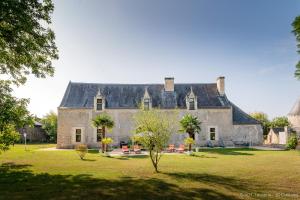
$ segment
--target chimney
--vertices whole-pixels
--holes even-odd
[[[221,76],[217,78],[217,88],[220,95],[223,96],[225,95],[225,77]]]
[[[164,87],[166,92],[173,92],[174,90],[174,78],[172,77],[165,77],[165,83]]]

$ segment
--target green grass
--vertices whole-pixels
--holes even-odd
[[[164,155],[159,166],[160,174],[155,174],[150,159],[146,156],[138,158],[126,157],[119,157],[115,158],[103,157],[94,151],[90,151],[86,156],[86,160],[82,161],[74,151],[44,151],[39,149],[55,145],[29,145],[26,152],[23,146],[17,145],[6,152],[0,155],[0,199],[133,199],[212,199],[216,200],[227,199],[295,199],[300,198],[300,151],[264,151],[249,149],[205,149],[193,156],[181,155]]]

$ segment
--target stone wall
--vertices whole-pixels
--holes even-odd
[[[233,144],[233,142],[244,143],[249,143],[251,140],[253,144],[262,143],[262,130],[260,125],[233,125],[232,120],[232,111],[229,107],[225,109],[209,109],[187,110],[180,109],[176,111],[178,114],[178,122],[185,114],[190,113],[198,117],[201,122],[201,133],[196,135],[196,140],[197,146],[205,146],[208,144],[209,136],[209,128],[212,127],[216,128],[217,132],[216,137],[216,141],[212,141],[214,146],[219,146],[220,144]],[[87,144],[90,147],[99,147],[99,145],[96,141],[96,128],[92,127],[91,122],[92,118],[104,111],[96,111],[93,109],[76,109],[58,108],[58,129],[57,148],[72,148],[76,145],[74,133],[76,128],[81,128],[83,132],[83,142]],[[112,137],[114,141],[114,145],[118,145],[122,141],[128,141],[132,135],[134,128],[134,124],[133,117],[136,112],[138,112],[138,109],[106,109],[105,112],[112,116],[116,126],[108,132],[107,136]],[[174,133],[169,143],[178,145],[183,143],[184,138],[187,137],[187,134],[179,133]],[[178,125],[178,131],[179,129],[179,123]]]
[[[291,124],[293,129],[298,133],[299,136],[300,134],[300,116],[296,115],[292,115],[288,116],[288,119]]]

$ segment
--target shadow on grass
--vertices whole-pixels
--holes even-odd
[[[131,156],[122,155],[118,156],[109,156],[106,158],[111,158],[121,160],[128,160],[133,159],[131,160],[136,159],[144,159],[150,157],[147,155],[137,155]]]
[[[16,165],[12,163],[7,163],[0,165],[0,199],[56,199],[60,200],[69,199],[139,199],[179,199],[188,200],[197,198],[204,199],[215,199],[213,200],[229,199],[233,200],[238,198],[227,193],[221,192],[216,189],[200,188],[184,188],[157,178],[139,178],[125,177],[118,179],[104,179],[94,178],[90,175],[86,174],[76,175],[53,175],[46,173],[35,174],[29,169],[30,165]],[[237,187],[241,187],[234,183],[235,180],[222,177],[205,175],[207,176],[196,175],[197,178],[191,178],[191,180],[201,181],[201,178],[208,183],[222,184]],[[190,177],[195,175],[191,174],[184,175],[176,174],[167,174],[175,178]]]
[[[205,152],[214,154],[227,155],[242,155],[251,156],[255,154],[251,153],[251,152],[255,151],[259,151],[259,150],[248,148],[213,148],[211,149],[200,149],[199,152]]]
[[[95,149],[90,149],[89,148],[88,153],[95,154],[99,154],[99,150]]]
[[[191,156],[191,157],[204,158],[218,158],[213,156],[201,155],[194,154],[192,155]]]
[[[257,183],[251,182],[248,180],[237,179],[233,177],[227,177],[215,175],[208,174],[188,173],[184,173],[178,172],[180,173],[163,173],[165,174],[180,181],[181,180],[191,181],[200,182],[213,187],[220,187],[220,186],[228,190],[235,192],[243,193],[244,192],[249,192],[253,191],[258,192],[262,189],[260,188],[265,188],[265,185],[262,185]]]

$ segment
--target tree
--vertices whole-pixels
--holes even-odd
[[[250,113],[250,116],[257,120],[257,121],[261,122],[263,129],[263,134],[266,135],[269,133],[270,127],[270,122],[268,118],[268,115],[262,112],[253,112],[255,113]]]
[[[9,124],[10,125],[5,125],[4,129],[1,131],[0,132],[0,152],[8,150],[10,145],[12,145],[20,140],[20,135],[16,130],[14,126]]]
[[[196,116],[192,116],[191,114],[187,114],[180,120],[181,130],[179,131],[186,133],[188,133],[189,137],[195,140],[195,133],[200,133],[201,129],[200,124],[201,126],[201,123]],[[191,144],[189,144],[189,151],[191,151]]]
[[[32,125],[33,123],[32,117],[27,109],[28,99],[18,99],[12,96],[11,93],[12,90],[9,85],[7,81],[0,80],[0,137],[0,151],[4,151],[9,149],[9,145],[13,144],[19,140],[19,133],[16,132],[16,129],[22,128],[26,125]]]
[[[293,28],[292,32],[293,32],[296,37],[296,40],[298,44],[297,45],[298,49],[298,53],[300,53],[300,16],[297,16],[293,22],[292,24]],[[296,65],[295,77],[299,80],[300,80],[300,60]]]
[[[106,144],[102,141],[105,139],[106,135],[106,130],[107,128],[110,129],[114,127],[114,122],[113,120],[108,114],[104,113],[103,114],[97,115],[92,121],[92,125],[98,130],[100,128],[101,128],[101,132],[102,134],[101,138],[102,148],[102,153],[104,153]]]
[[[57,114],[55,112],[51,111],[43,117],[41,121],[42,123],[42,127],[45,131],[47,135],[49,138],[50,142],[56,142],[57,138]]]
[[[54,6],[51,0],[1,0],[0,3],[0,74],[5,74],[9,76],[12,82],[18,85],[26,83],[26,76],[31,73],[37,77],[46,77],[46,75],[54,75],[54,70],[51,60],[58,59],[58,51],[55,42],[55,34],[47,25],[51,25],[51,15],[54,9]]]
[[[155,172],[158,172],[158,165],[162,155],[162,150],[167,144],[170,138],[171,134],[176,131],[176,122],[175,113],[172,111],[167,112],[154,109],[149,110],[141,110],[135,114],[134,118],[135,124],[135,135],[138,137],[135,137],[136,140],[149,150],[150,158],[154,168],[155,168]]]
[[[278,117],[274,118],[270,124],[271,128],[281,127],[290,126],[290,122],[289,122],[287,117],[283,116],[284,117]]]

